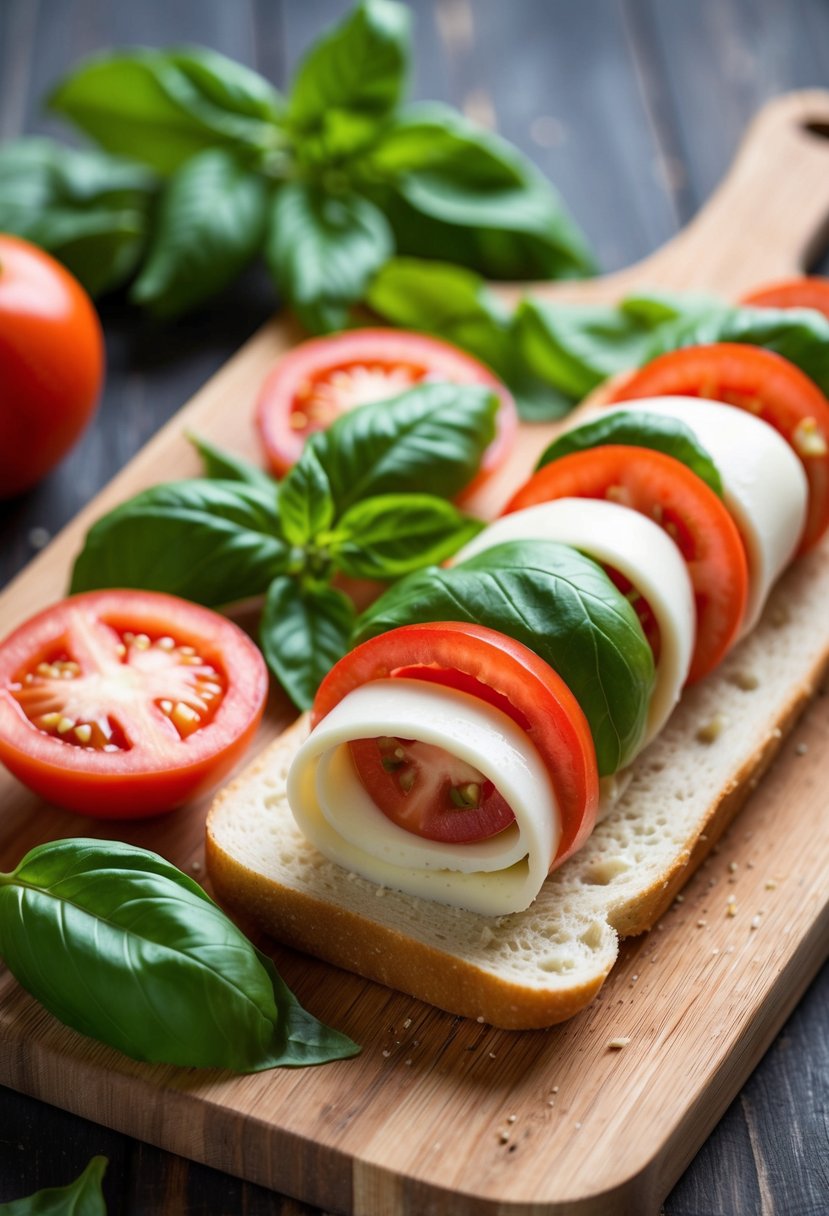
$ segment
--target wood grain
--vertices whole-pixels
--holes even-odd
[[[820,883],[829,860],[814,841],[827,843],[819,821],[795,815],[798,801],[814,809],[825,764],[816,745],[827,728],[827,701],[814,704],[797,739],[814,745],[804,757],[788,749],[725,843],[655,932],[627,947],[601,1001],[573,1024],[545,1034],[507,1034],[455,1019],[312,961],[276,952],[281,971],[308,1005],[368,1045],[360,1060],[304,1073],[239,1078],[136,1065],[56,1024],[4,975],[0,981],[0,1077],[5,1083],[88,1117],[338,1212],[525,1213],[639,1211],[653,1209],[719,1117],[825,955],[827,897]],[[613,299],[632,286],[703,287],[733,294],[757,281],[797,270],[829,216],[827,145],[803,131],[803,120],[829,121],[828,95],[811,92],[773,104],[759,118],[729,179],[689,231],[638,269],[589,284],[556,289],[556,298]],[[195,459],[180,432],[186,425],[236,450],[253,453],[252,433],[239,431],[239,416],[267,365],[297,337],[286,325],[273,323],[254,338],[9,588],[0,602],[3,623],[9,627],[60,593],[84,529],[104,508],[149,483],[196,470]],[[6,776],[0,787],[5,813],[0,839],[4,867],[40,839],[85,833],[106,835],[106,828],[37,805]],[[200,872],[203,806],[184,815],[130,828],[126,838],[160,849],[185,869]],[[694,1066],[699,1033],[710,1034],[717,1068],[703,1099],[677,1117],[675,1098]],[[725,889],[732,878],[745,909],[765,908],[763,932],[709,916],[712,889]],[[596,1155],[595,1144],[624,1144],[631,1103],[653,1135],[630,1152]],[[799,857],[771,895],[764,886],[779,864],[778,834],[786,829]],[[541,428],[525,434],[507,479],[518,479],[544,438]],[[707,1021],[706,993],[713,983],[728,985],[716,1026]],[[665,1085],[643,1085],[642,1059],[658,1055]],[[630,1032],[634,1050],[609,1052],[606,1039]],[[276,704],[264,736],[273,735],[286,720],[285,706]],[[481,502],[482,510],[497,506],[503,483]]]

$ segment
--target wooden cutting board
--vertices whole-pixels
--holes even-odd
[[[109,1126],[335,1212],[521,1216],[654,1211],[746,1079],[825,957],[829,917],[829,832],[823,807],[829,762],[821,746],[829,728],[829,699],[816,699],[726,838],[653,932],[626,945],[600,1000],[573,1022],[546,1032],[509,1033],[457,1019],[408,998],[274,946],[275,962],[306,1005],[365,1045],[360,1058],[312,1070],[273,1072],[249,1077],[138,1064],[63,1027],[0,972],[0,1082]],[[754,121],[727,181],[692,224],[654,256],[624,272],[586,283],[538,286],[536,294],[563,301],[609,302],[636,288],[700,289],[734,297],[755,284],[800,272],[829,231],[829,92],[791,94],[769,104]],[[102,512],[148,484],[199,471],[183,432],[190,429],[242,454],[258,458],[250,412],[264,371],[300,336],[287,321],[274,321],[263,328],[6,590],[0,600],[0,627],[4,633],[65,591],[69,569],[87,528]],[[10,870],[28,848],[44,840],[76,835],[115,836],[162,853],[195,877],[203,876],[203,803],[159,820],[107,825],[45,807],[2,771],[0,778],[0,867]],[[553,428],[523,427],[515,458],[477,506],[489,514],[524,476]],[[258,743],[261,747],[289,723],[289,706],[276,695]],[[508,302],[527,288],[497,287]],[[726,898],[733,893],[739,914],[725,916]],[[619,1037],[630,1040],[621,1051],[607,1046]]]

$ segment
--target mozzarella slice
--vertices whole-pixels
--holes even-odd
[[[690,667],[696,632],[696,614],[689,572],[677,547],[663,529],[642,514],[612,502],[567,497],[517,511],[495,520],[454,557],[455,563],[505,541],[544,539],[570,544],[598,562],[618,569],[649,602],[660,629],[660,655],[649,710],[646,732],[640,747],[644,747],[662,728],[678,700]]]
[[[805,525],[809,488],[801,463],[785,439],[766,422],[739,408],[701,398],[662,397],[638,400],[603,413],[644,411],[674,417],[688,426],[714,461],[723,482],[723,499],[738,528],[746,548],[749,572],[749,595],[741,637],[756,625],[772,586],[796,552]]]
[[[288,776],[288,800],[299,828],[323,855],[345,868],[389,888],[489,915],[498,915],[525,909],[537,895],[555,857],[561,834],[561,815],[548,770],[527,734],[508,715],[468,694],[422,681],[395,678],[371,682],[349,693],[312,732],[296,754]],[[351,740],[390,736],[418,740],[444,748],[481,771],[496,787],[514,811],[516,823],[488,840],[456,844],[425,840],[396,825],[380,811],[358,778],[347,744]]]

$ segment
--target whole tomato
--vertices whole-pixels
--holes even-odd
[[[100,321],[86,292],[68,271],[45,252],[16,237],[0,234],[0,498],[11,496],[34,485],[62,458],[79,436],[95,411],[103,379],[104,351]]]

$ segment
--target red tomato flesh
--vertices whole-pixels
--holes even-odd
[[[488,628],[453,621],[400,627],[363,643],[337,663],[319,687],[312,712],[312,726],[322,720],[348,693],[370,680],[399,678],[427,680],[470,693],[506,712],[528,735],[549,771],[562,817],[562,835],[552,864],[559,865],[587,839],[595,823],[599,788],[595,751],[587,722],[576,699],[555,671],[522,644]],[[430,839],[461,839],[457,836],[436,834],[460,829],[448,826],[447,820],[459,825],[465,839],[483,839],[508,825],[514,817],[495,787],[491,789],[458,768],[458,761],[438,748],[412,751],[413,741],[370,739],[351,746],[359,774],[371,794],[381,783],[380,773],[414,772],[411,791],[404,790],[397,779],[382,809],[403,826]],[[420,794],[409,803],[406,796],[414,792],[420,777]],[[385,770],[382,763],[384,756],[392,762]],[[403,760],[403,768],[394,768],[392,763]],[[449,790],[458,790],[454,800]]]
[[[697,632],[688,683],[701,679],[716,666],[736,639],[744,617],[748,590],[748,569],[745,549],[735,524],[719,497],[683,463],[662,453],[649,449],[619,445],[609,445],[565,456],[539,469],[508,503],[505,514],[564,496],[608,499],[639,511],[661,525],[678,546],[688,567],[696,602]]]
[[[496,421],[496,435],[483,457],[479,474],[463,491],[463,498],[469,495],[501,464],[510,451],[517,426],[517,414],[512,395],[485,365],[447,343],[419,333],[386,329],[360,329],[306,341],[281,358],[262,386],[256,410],[256,423],[272,470],[280,477],[298,460],[306,440],[313,432],[325,429],[345,412],[359,405],[390,399],[425,381],[438,381],[489,386],[498,393],[501,402]]]
[[[800,547],[801,553],[813,547],[829,527],[829,402],[814,382],[790,362],[774,352],[743,344],[724,343],[707,346],[691,347],[661,355],[634,374],[610,394],[609,403],[666,395],[694,396],[723,402],[750,412],[777,430],[788,442],[803,465],[809,485],[809,499],[807,519]]]
[[[744,296],[740,302],[755,307],[786,308],[810,308],[820,312],[829,319],[829,279],[805,276],[776,282],[756,289]]]
[[[0,645],[0,759],[26,785],[54,804],[96,817],[135,818],[169,810],[209,788],[226,774],[250,743],[263,711],[269,681],[259,650],[236,625],[205,608],[166,595],[134,591],[100,591],[68,598],[30,619]]]

